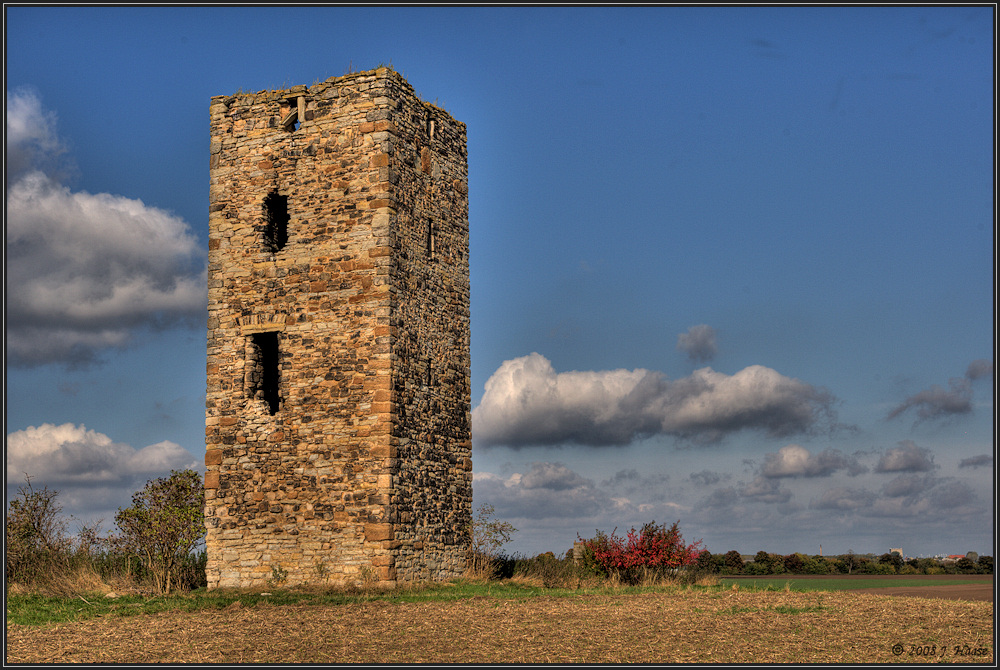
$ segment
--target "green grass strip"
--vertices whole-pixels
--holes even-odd
[[[99,617],[131,616],[166,611],[196,611],[208,609],[225,609],[237,603],[247,608],[261,604],[274,606],[289,605],[321,605],[330,606],[375,601],[393,603],[444,602],[482,597],[500,600],[520,600],[542,596],[563,598],[594,595],[670,592],[684,587],[669,585],[641,587],[544,588],[513,582],[459,582],[428,583],[415,587],[407,587],[386,591],[373,591],[354,593],[333,590],[325,592],[272,589],[262,592],[249,592],[199,589],[191,592],[149,597],[137,596],[106,597],[99,593],[60,597],[7,594],[7,623],[21,625],[43,625],[84,620]],[[714,587],[691,587],[697,589],[718,590]]]
[[[826,591],[835,591],[874,588],[944,586],[981,583],[975,580],[958,578],[945,580],[930,580],[918,578],[906,579],[892,578],[880,579],[843,577],[827,579],[797,579],[793,576],[785,577],[776,576],[772,577],[747,577],[739,578],[723,577],[718,581],[727,588],[736,583],[741,589],[760,590],[785,590],[787,584],[789,590],[801,592]]]

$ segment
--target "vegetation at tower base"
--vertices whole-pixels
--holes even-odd
[[[204,493],[201,478],[194,470],[171,471],[169,477],[148,482],[144,488],[133,495],[131,507],[118,510],[115,520],[121,534],[120,539],[122,547],[141,556],[145,566],[152,575],[158,592],[168,593],[177,585],[180,569],[184,566],[185,560],[205,534],[204,519]]]
[[[145,488],[133,495],[133,507],[119,511],[119,534],[102,535],[100,522],[78,526],[74,535],[68,527],[73,518],[63,516],[58,491],[32,487],[30,476],[7,506],[5,541],[7,594],[32,593],[55,597],[62,596],[80,597],[84,594],[130,593],[147,595],[177,589],[186,590],[205,586],[205,551],[198,551],[197,539],[204,535],[201,478],[195,471],[172,472],[171,477],[148,482]]]
[[[211,98],[205,491],[209,587],[263,587],[280,579],[285,586],[457,578],[466,569],[472,516],[468,213],[466,127],[442,110],[420,100],[402,76],[386,67],[305,86]]]
[[[5,523],[5,572],[7,581],[32,584],[45,580],[47,576],[65,569],[72,560],[74,552],[73,543],[66,533],[66,521],[61,515],[62,507],[57,501],[58,493],[45,487],[38,491],[32,486],[30,477],[26,477],[25,484],[20,487],[15,498],[8,502]]]
[[[518,530],[510,523],[496,519],[494,506],[487,504],[481,504],[469,527],[470,541],[470,555],[468,561],[468,568],[464,576],[489,579],[495,576],[499,568],[501,558],[500,549],[511,540],[511,536]]]

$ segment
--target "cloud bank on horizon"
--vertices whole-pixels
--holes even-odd
[[[205,251],[186,221],[160,209],[144,205],[142,201],[104,193],[74,192],[60,181],[62,161],[66,150],[57,133],[55,114],[43,109],[39,96],[30,90],[6,92],[7,186],[7,324],[8,364],[28,366],[50,363],[83,364],[94,360],[103,349],[126,346],[140,328],[163,328],[182,322],[193,323],[201,317],[207,303]]]
[[[533,461],[526,470],[503,476],[488,472],[474,473],[476,497],[490,501],[501,518],[535,522],[565,519],[606,529],[625,520],[672,519],[682,515],[691,525],[748,531],[759,525],[798,528],[811,523],[828,526],[833,512],[842,524],[846,518],[864,519],[893,518],[900,524],[931,527],[957,519],[983,519],[982,503],[966,481],[931,474],[935,467],[930,451],[906,440],[897,447],[846,456],[830,449],[815,453],[793,443],[765,456],[763,464],[748,471],[748,478],[729,484],[732,475],[704,470],[674,482],[669,475],[624,469],[599,482],[579,474],[562,462]],[[871,472],[883,482],[878,488],[842,486],[816,487],[817,480],[833,483],[839,470],[852,477]],[[983,454],[975,459],[980,466],[992,465],[992,456]],[[718,554],[732,547],[714,546],[709,549]],[[872,467],[863,461],[878,463]]]
[[[759,430],[773,437],[835,429],[834,397],[827,391],[759,365],[750,366],[730,376],[704,367],[681,379],[669,380],[661,373],[644,369],[626,370],[556,372],[548,359],[537,353],[505,361],[486,383],[480,405],[473,411],[473,439],[478,445],[518,447],[572,443],[596,446],[623,446],[647,437],[663,435],[700,444],[719,443],[725,436],[744,430]]]

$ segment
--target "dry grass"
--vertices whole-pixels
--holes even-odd
[[[770,663],[833,662],[837,663],[922,662],[929,659],[908,655],[913,648],[933,645],[948,661],[993,663],[993,603],[882,596],[841,592],[755,592],[682,588],[668,593],[540,597],[514,600],[481,596],[452,602],[393,603],[380,601],[338,606],[293,605],[245,607],[237,603],[225,610],[162,613],[142,616],[108,618],[42,627],[7,626],[7,663],[139,663],[162,662],[187,663],[514,663],[537,662],[582,663],[665,663],[669,662]],[[954,656],[954,647],[989,650],[984,656]],[[893,654],[894,644],[903,644],[903,654]]]
[[[7,593],[11,595],[26,595],[33,594],[50,597],[71,597],[83,594],[148,594],[153,592],[153,585],[138,582],[129,575],[113,573],[102,575],[90,563],[81,563],[59,571],[52,571],[44,581],[27,584],[19,582],[7,582]]]
[[[471,561],[463,574],[463,578],[469,581],[479,583],[494,580],[497,569],[494,561],[486,557],[478,557]]]
[[[17,582],[9,583],[7,587],[7,593],[14,595],[25,595],[33,593],[46,596],[59,597],[67,597],[82,593],[108,593],[115,590],[89,565],[83,564],[60,571],[54,572],[42,583],[26,584]]]

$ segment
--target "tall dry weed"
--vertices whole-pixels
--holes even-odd
[[[493,580],[497,573],[497,560],[485,554],[478,552],[473,552],[468,561],[467,566],[464,574],[464,578],[471,581],[480,582],[484,582]]]

